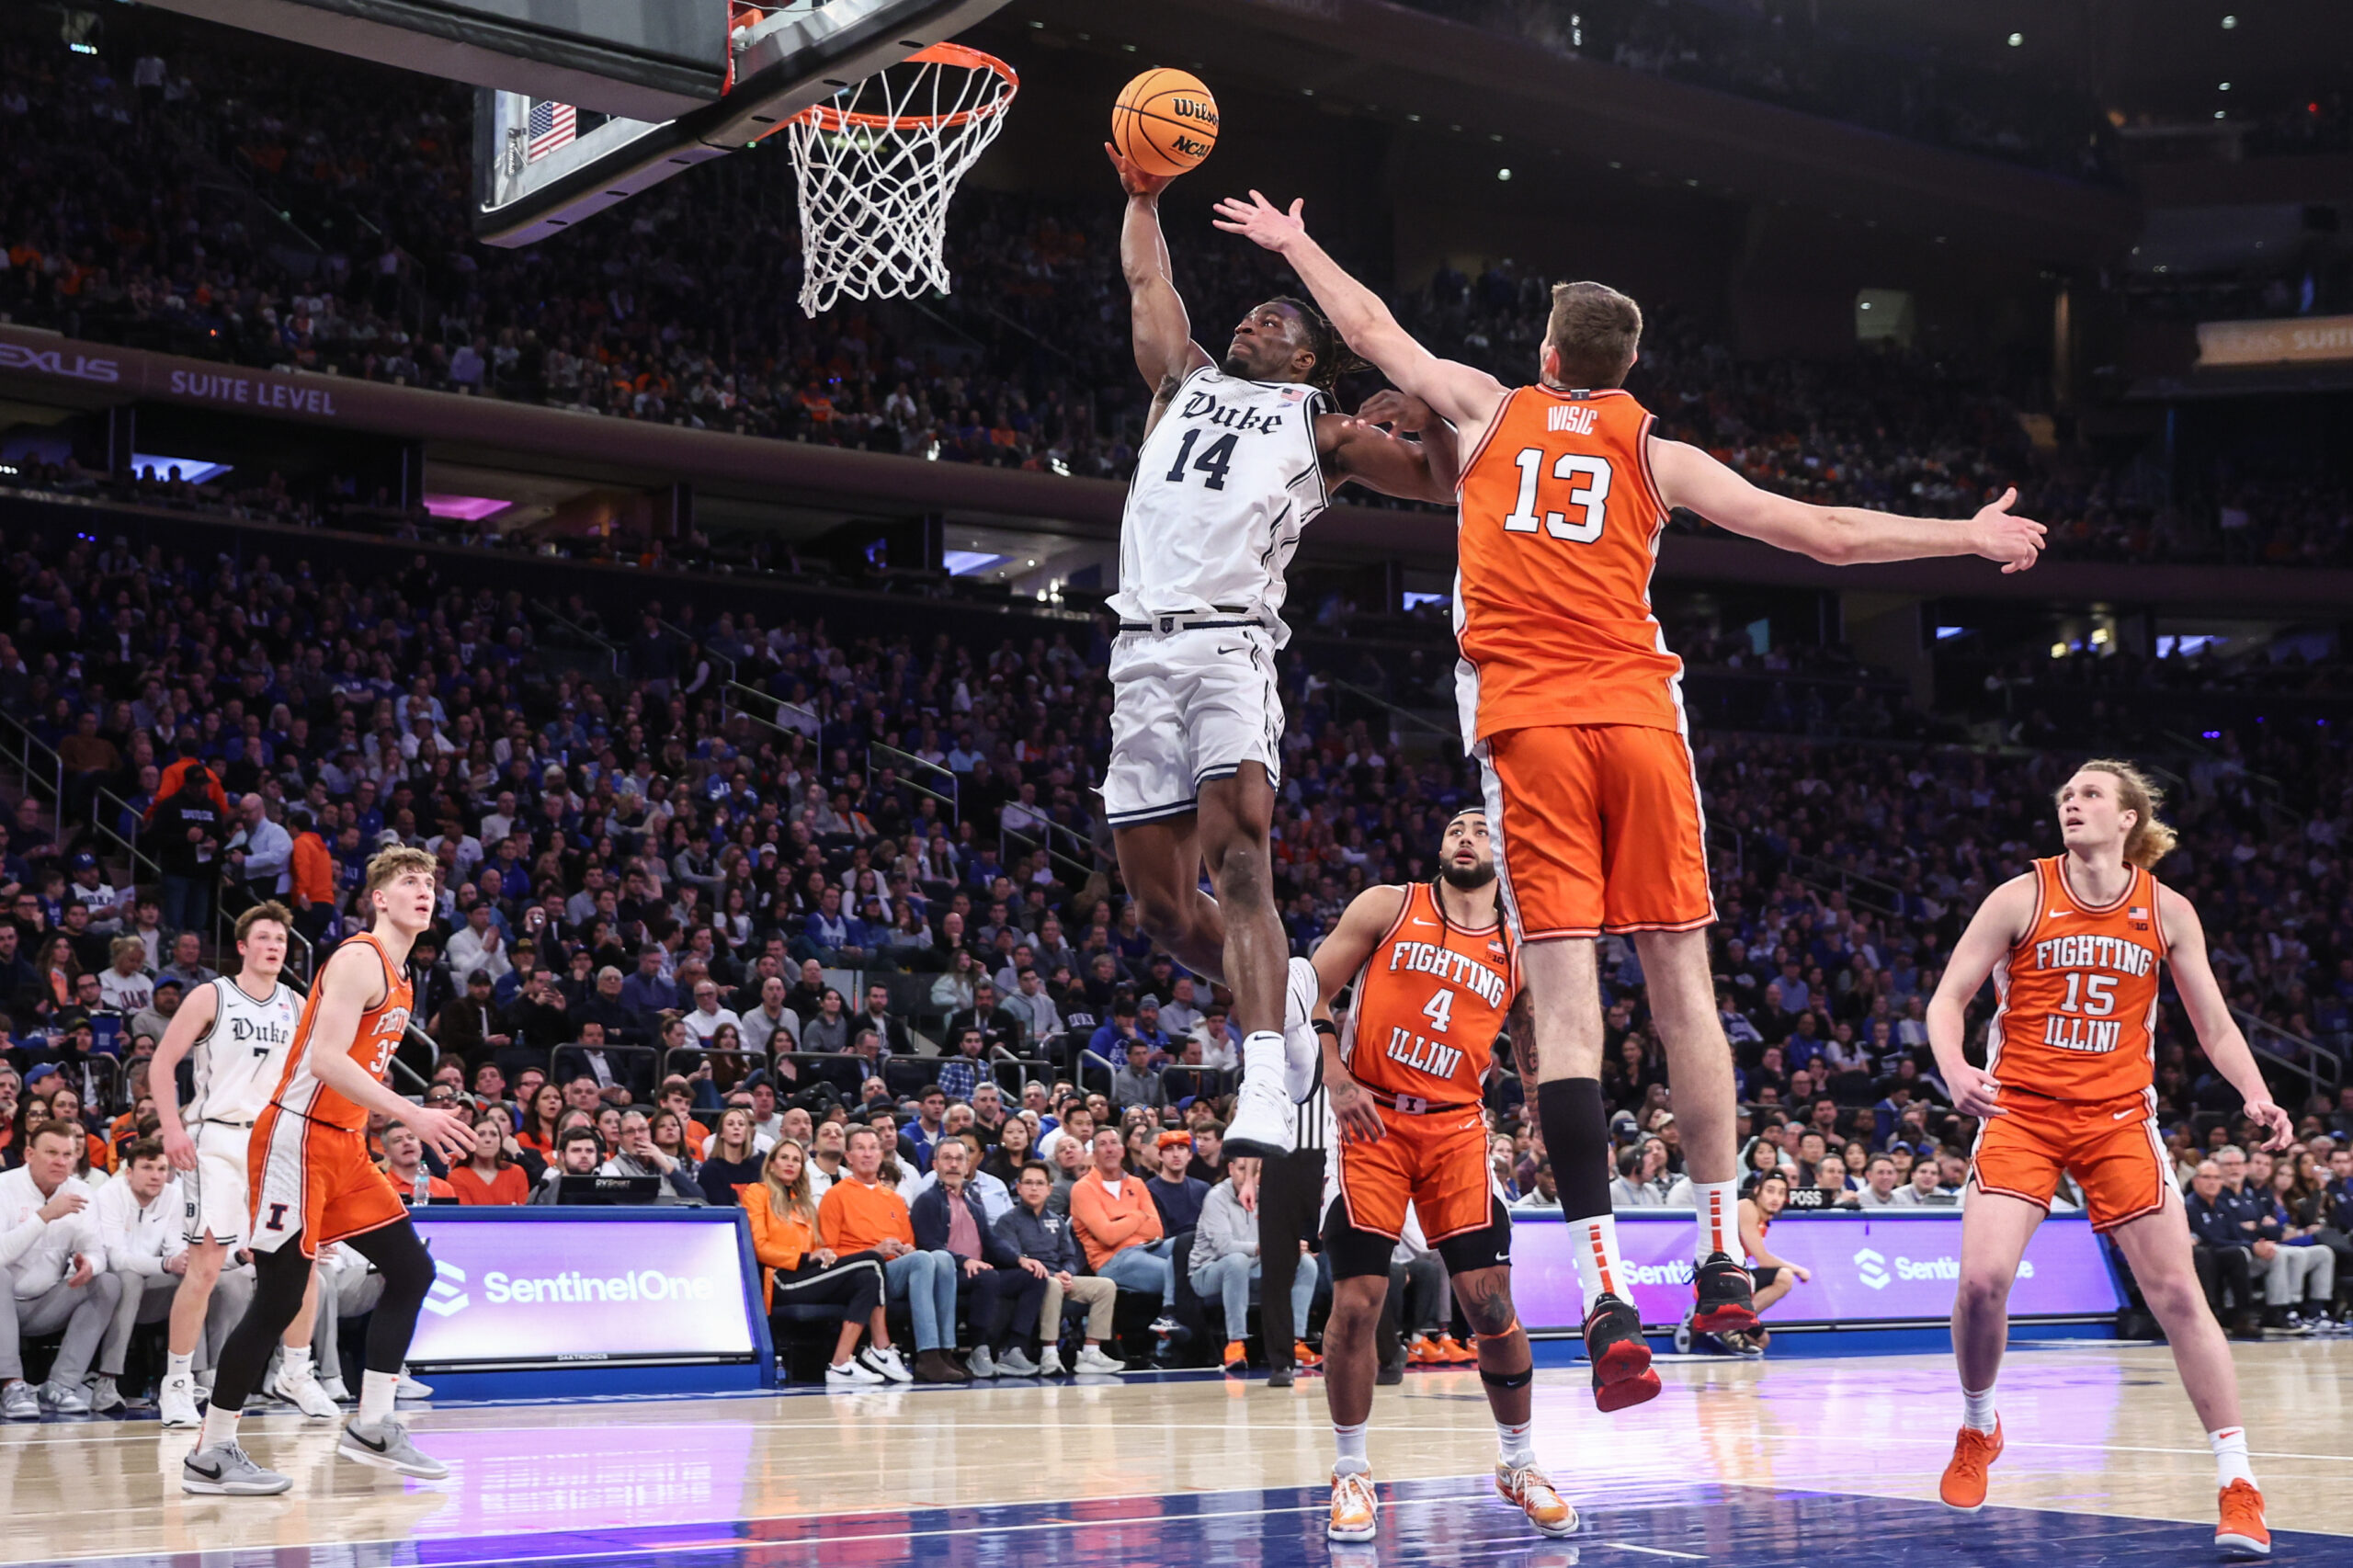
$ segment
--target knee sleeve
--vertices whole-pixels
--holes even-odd
[[[419,1311],[435,1279],[435,1269],[429,1254],[412,1223],[404,1219],[398,1223],[350,1239],[348,1244],[375,1266],[383,1279],[383,1292],[370,1318],[364,1357],[366,1370],[382,1373],[399,1373],[413,1338]]]
[[[1542,1083],[1539,1086],[1540,1122],[1564,1217],[1572,1221],[1609,1214],[1611,1210],[1609,1193],[1608,1133],[1598,1079],[1576,1078]]]
[[[290,1240],[275,1251],[256,1253],[253,1294],[241,1317],[220,1347],[212,1399],[227,1409],[239,1410],[256,1389],[282,1335],[298,1315],[313,1266],[296,1240]]]

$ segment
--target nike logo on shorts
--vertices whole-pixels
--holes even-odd
[[[1244,650],[1238,647],[1228,647],[1221,644],[1216,650],[1218,654],[1222,656],[1227,656]]]

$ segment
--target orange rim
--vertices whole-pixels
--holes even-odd
[[[858,112],[845,114],[825,105],[813,105],[792,117],[785,123],[804,123],[835,132],[851,127],[882,130],[953,128],[1001,113],[1018,89],[1018,74],[1009,64],[979,50],[946,41],[921,50],[900,63],[935,63],[993,73],[1002,80],[1003,90],[986,102],[949,115],[924,115]]]

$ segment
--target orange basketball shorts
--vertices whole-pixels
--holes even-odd
[[[1478,1106],[1419,1116],[1381,1107],[1384,1135],[1377,1141],[1343,1142],[1338,1157],[1338,1187],[1350,1225],[1396,1240],[1403,1234],[1408,1202],[1415,1208],[1426,1239],[1432,1244],[1488,1226],[1492,1218],[1487,1131]]]
[[[2103,1232],[2159,1210],[2175,1180],[2145,1092],[2097,1101],[2063,1101],[2035,1096],[2007,1085],[1999,1097],[2005,1114],[1986,1119],[1972,1153],[1972,1180],[1980,1190],[2019,1199],[2047,1210],[2063,1170],[2081,1185],[2094,1230]]]
[[[365,1135],[319,1122],[272,1106],[266,1108],[253,1129],[247,1153],[253,1210],[250,1244],[257,1251],[272,1251],[298,1237],[303,1256],[314,1257],[322,1245],[381,1228],[405,1218],[408,1210],[397,1190],[368,1156]]]
[[[1633,725],[1574,725],[1523,728],[1492,734],[1480,746],[1487,810],[1507,915],[1522,940],[1701,928],[1715,919],[1695,776],[1688,744],[1677,731]]]

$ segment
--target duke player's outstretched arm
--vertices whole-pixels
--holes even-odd
[[[1967,1007],[1999,962],[2032,924],[2039,887],[2033,875],[2023,875],[2001,885],[1984,901],[1955,948],[1925,1014],[1927,1032],[1939,1074],[1962,1114],[1982,1118],[2006,1114],[1998,1104],[1999,1085],[1989,1074],[1968,1063],[1963,1055]]]
[[[2293,1141],[2293,1122],[2290,1113],[2274,1102],[2252,1052],[2211,969],[2202,926],[2192,903],[2183,895],[2161,885],[2158,890],[2159,916],[2166,942],[2166,959],[2175,986],[2203,1051],[2217,1071],[2244,1096],[2245,1115],[2266,1128],[2265,1149],[2279,1151]]]
[[[1425,402],[1474,445],[1506,396],[1506,388],[1486,371],[1434,356],[1404,331],[1378,295],[1347,274],[1305,233],[1302,201],[1297,200],[1284,212],[1254,189],[1248,201],[1227,198],[1217,204],[1217,227],[1242,235],[1289,260],[1348,347],[1381,371],[1395,386]]]
[[[1342,480],[1353,479],[1386,494],[1450,505],[1459,478],[1459,457],[1453,427],[1419,399],[1389,388],[1370,396],[1354,416],[1324,414],[1318,421],[1319,449],[1324,451]],[[1403,439],[1409,435],[1419,436],[1418,441]]]
[[[474,1141],[466,1118],[457,1113],[415,1104],[397,1094],[362,1067],[350,1052],[363,1014],[382,1001],[385,983],[381,962],[366,943],[350,942],[333,952],[313,985],[322,989],[304,1043],[310,1071],[321,1085],[355,1105],[410,1127],[428,1145],[454,1163],[472,1158]]]
[[[1188,313],[1172,280],[1169,256],[1157,210],[1158,195],[1172,177],[1148,175],[1105,143],[1128,199],[1121,231],[1120,257],[1123,274],[1131,295],[1131,341],[1139,370],[1154,394],[1146,426],[1147,434],[1158,423],[1186,375],[1213,360],[1190,336]]]
[[[197,1165],[193,1141],[184,1126],[177,1103],[176,1068],[197,1041],[212,1027],[218,1010],[218,993],[212,985],[199,985],[176,1011],[150,1064],[149,1083],[161,1136],[169,1163],[176,1169],[192,1172]]]
[[[1332,1021],[1330,1000],[1358,977],[1402,912],[1409,891],[1399,885],[1378,885],[1358,894],[1312,957],[1319,979],[1319,995],[1313,1016],[1327,1023]],[[1340,1056],[1338,1039],[1329,1033],[1320,1036],[1325,1085],[1336,1121],[1345,1142],[1377,1142],[1384,1131],[1376,1105],[1347,1071]]]
[[[1647,442],[1651,464],[1664,503],[1672,509],[1688,509],[1725,528],[1836,566],[1972,554],[2000,562],[2006,575],[2034,566],[2044,542],[2044,525],[2010,514],[2017,494],[2014,487],[1965,520],[1915,518],[1859,508],[1814,506],[1761,489],[1699,448],[1653,436]]]

